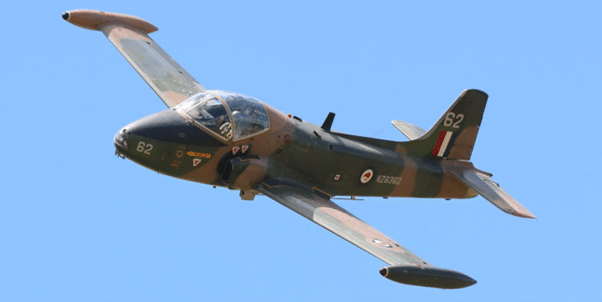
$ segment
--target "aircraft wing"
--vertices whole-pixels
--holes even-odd
[[[531,213],[523,206],[501,188],[498,183],[494,182],[489,176],[476,170],[462,169],[462,170],[451,171],[459,180],[478,193],[484,198],[503,211],[515,216],[527,218],[536,218],[536,216]]]
[[[388,279],[398,282],[413,285],[442,288],[460,288],[475,284],[475,280],[461,273],[446,269],[436,268],[397,243],[393,240],[345,210],[330,200],[328,196],[316,190],[311,191],[304,189],[300,186],[293,183],[279,182],[272,182],[268,181],[259,186],[258,191],[353,244],[392,266],[381,269],[380,273]]]
[[[102,31],[116,48],[169,108],[178,104],[192,95],[205,90],[202,86],[175,61],[157,44],[147,35],[158,30],[153,24],[136,17],[127,15],[90,10],[73,10],[62,14],[65,20],[75,25],[88,29]]]

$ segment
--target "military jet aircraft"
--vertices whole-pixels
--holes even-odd
[[[88,29],[102,31],[106,36],[169,108],[125,126],[114,137],[116,153],[154,171],[181,179],[238,190],[243,200],[253,200],[258,193],[269,197],[378,258],[391,265],[380,270],[381,275],[391,280],[406,284],[447,289],[468,287],[477,281],[462,273],[433,266],[331,201],[334,196],[408,197],[457,199],[470,198],[480,195],[503,211],[516,216],[530,218],[536,218],[491,179],[492,174],[476,169],[470,160],[488,96],[483,92],[475,89],[465,90],[429,131],[402,121],[392,121],[393,125],[411,140],[405,142],[389,141],[331,131],[335,113],[329,113],[321,127],[285,114],[254,98],[234,93],[205,89],[147,35],[159,29],[150,23],[134,16],[90,10],[72,10],[61,15],[67,22]]]

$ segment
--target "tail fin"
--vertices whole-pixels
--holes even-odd
[[[417,139],[407,143],[407,146],[413,154],[425,157],[438,158],[444,158],[452,160],[469,160],[471,156],[482,119],[488,95],[480,90],[472,89],[464,91],[428,132]]]

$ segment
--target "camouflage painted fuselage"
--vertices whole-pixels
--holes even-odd
[[[114,138],[117,154],[160,173],[191,181],[239,190],[242,199],[251,200],[258,194],[263,194],[389,264],[378,272],[385,278],[405,284],[441,288],[462,288],[475,284],[476,280],[459,272],[435,267],[333,202],[331,196],[357,196],[469,198],[479,194],[506,213],[520,217],[536,218],[490,178],[491,174],[475,168],[470,160],[488,97],[482,90],[465,89],[429,131],[402,121],[392,121],[393,125],[410,140],[406,142],[385,141],[330,131],[334,117],[333,113],[329,114],[321,127],[284,114],[252,98],[226,92],[206,90],[148,35],[158,30],[156,26],[135,16],[90,10],[74,10],[63,13],[62,19],[86,29],[101,31],[170,109],[148,116],[121,129]]]
[[[469,188],[447,172],[440,160],[415,157],[404,152],[406,143],[380,140],[327,131],[316,125],[292,118],[273,108],[264,104],[268,112],[271,128],[264,133],[235,142],[226,142],[217,138],[210,131],[194,125],[175,110],[165,110],[137,121],[120,130],[115,139],[115,145],[120,154],[148,168],[167,175],[191,181],[254,193],[254,189],[268,176],[273,181],[285,181],[289,179],[304,179],[307,186],[313,190],[329,196],[433,197],[448,198],[467,198],[477,196]],[[225,181],[227,161],[250,162]],[[245,146],[245,152],[240,149]]]

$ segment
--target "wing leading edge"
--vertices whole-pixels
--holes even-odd
[[[399,244],[334,203],[324,194],[318,191],[308,191],[292,183],[274,182],[263,182],[258,191],[344,239],[392,266],[384,268],[380,271],[381,275],[391,280],[406,284],[440,288],[462,288],[475,284],[475,280],[461,273],[450,270],[434,267]]]
[[[75,25],[88,29],[102,31],[116,48],[169,108],[173,107],[192,95],[204,90],[202,86],[176,62],[157,44],[147,35],[158,30],[153,24],[136,17],[127,15],[90,10],[73,10],[62,14],[65,20]]]

